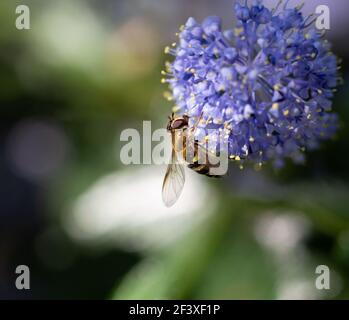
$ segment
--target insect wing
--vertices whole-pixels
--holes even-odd
[[[171,162],[168,166],[163,183],[162,192],[162,198],[164,203],[167,207],[171,207],[178,199],[183,189],[185,181],[185,175],[184,166],[178,162],[178,160],[175,152],[173,149],[172,154]]]

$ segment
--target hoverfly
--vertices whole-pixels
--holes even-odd
[[[189,128],[189,117],[186,115],[176,117],[172,113],[167,126],[167,130],[171,133],[172,147],[171,157],[164,179],[162,189],[162,198],[164,203],[167,207],[171,207],[178,199],[183,189],[185,181],[185,164],[191,169],[198,173],[211,177],[218,177],[218,176],[210,174],[210,168],[218,166],[218,161],[209,161],[212,155],[208,156],[208,150],[197,141],[195,141],[195,131],[201,119],[202,115],[199,118],[196,124],[191,128]],[[198,159],[204,159],[206,160],[199,163]],[[193,156],[190,160],[188,155],[192,155]],[[192,138],[193,143],[189,143]],[[188,148],[192,148],[192,150],[188,150]]]

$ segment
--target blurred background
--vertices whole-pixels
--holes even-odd
[[[327,36],[334,43],[334,50],[343,60],[342,74],[344,81],[336,96],[333,109],[340,114],[341,128],[334,140],[323,144],[321,150],[309,153],[306,165],[289,164],[279,172],[267,167],[258,172],[249,167],[242,170],[233,165],[226,179],[216,181],[187,172],[187,182],[181,198],[173,208],[166,210],[161,201],[161,188],[165,167],[146,165],[123,166],[120,160],[120,133],[125,128],[142,128],[142,120],[152,120],[152,130],[165,126],[173,105],[164,99],[160,73],[167,58],[163,53],[163,47],[175,41],[178,28],[190,15],[199,20],[210,14],[222,16],[226,27],[233,25],[232,0],[211,1],[203,0],[1,0],[0,6],[0,298],[7,299],[144,299],[342,299],[349,298],[349,134],[347,124],[349,120],[349,81],[348,64],[349,8],[344,0],[306,1],[304,12],[314,12],[317,5],[326,3],[331,9],[331,30]],[[27,4],[31,11],[31,30],[15,29],[15,7],[20,4]],[[17,290],[15,286],[15,268],[22,264],[28,265],[31,273],[30,290]],[[319,291],[315,287],[317,265],[327,265],[331,271],[331,289]],[[273,6],[277,0],[265,2]]]

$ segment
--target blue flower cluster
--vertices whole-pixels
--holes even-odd
[[[170,98],[177,102],[173,112],[180,115],[187,114],[190,118],[190,127],[200,120],[196,132],[197,138],[210,142],[213,149],[218,137],[211,136],[211,129],[215,129],[222,133],[227,141],[230,158],[241,161],[249,161],[261,165],[270,160],[278,167],[283,166],[285,158],[290,158],[297,162],[304,162],[304,150],[317,147],[320,141],[332,137],[337,127],[337,116],[331,112],[331,102],[338,80],[336,56],[331,52],[329,43],[323,39],[323,34],[314,27],[314,16],[303,17],[301,7],[289,8],[285,5],[279,5],[270,11],[258,0],[249,6],[246,1],[235,6],[236,26],[233,30],[222,30],[221,19],[217,17],[208,17],[200,24],[193,18],[189,18],[178,35],[179,43],[165,48],[165,52],[171,54],[175,57],[173,61],[166,64],[164,83],[168,83],[171,90]]]

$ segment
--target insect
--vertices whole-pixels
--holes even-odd
[[[208,150],[197,141],[194,140],[195,131],[201,119],[201,115],[196,124],[191,128],[189,128],[189,117],[186,115],[176,117],[172,113],[167,126],[167,130],[171,133],[172,147],[171,157],[164,179],[162,189],[162,198],[164,203],[167,207],[171,207],[178,199],[183,189],[185,181],[185,164],[191,169],[200,174],[212,177],[218,177],[218,176],[210,174],[210,169],[219,166],[219,161],[216,160],[212,161],[209,160],[216,157],[212,155],[208,155]],[[199,159],[204,159],[204,161],[199,161]]]

